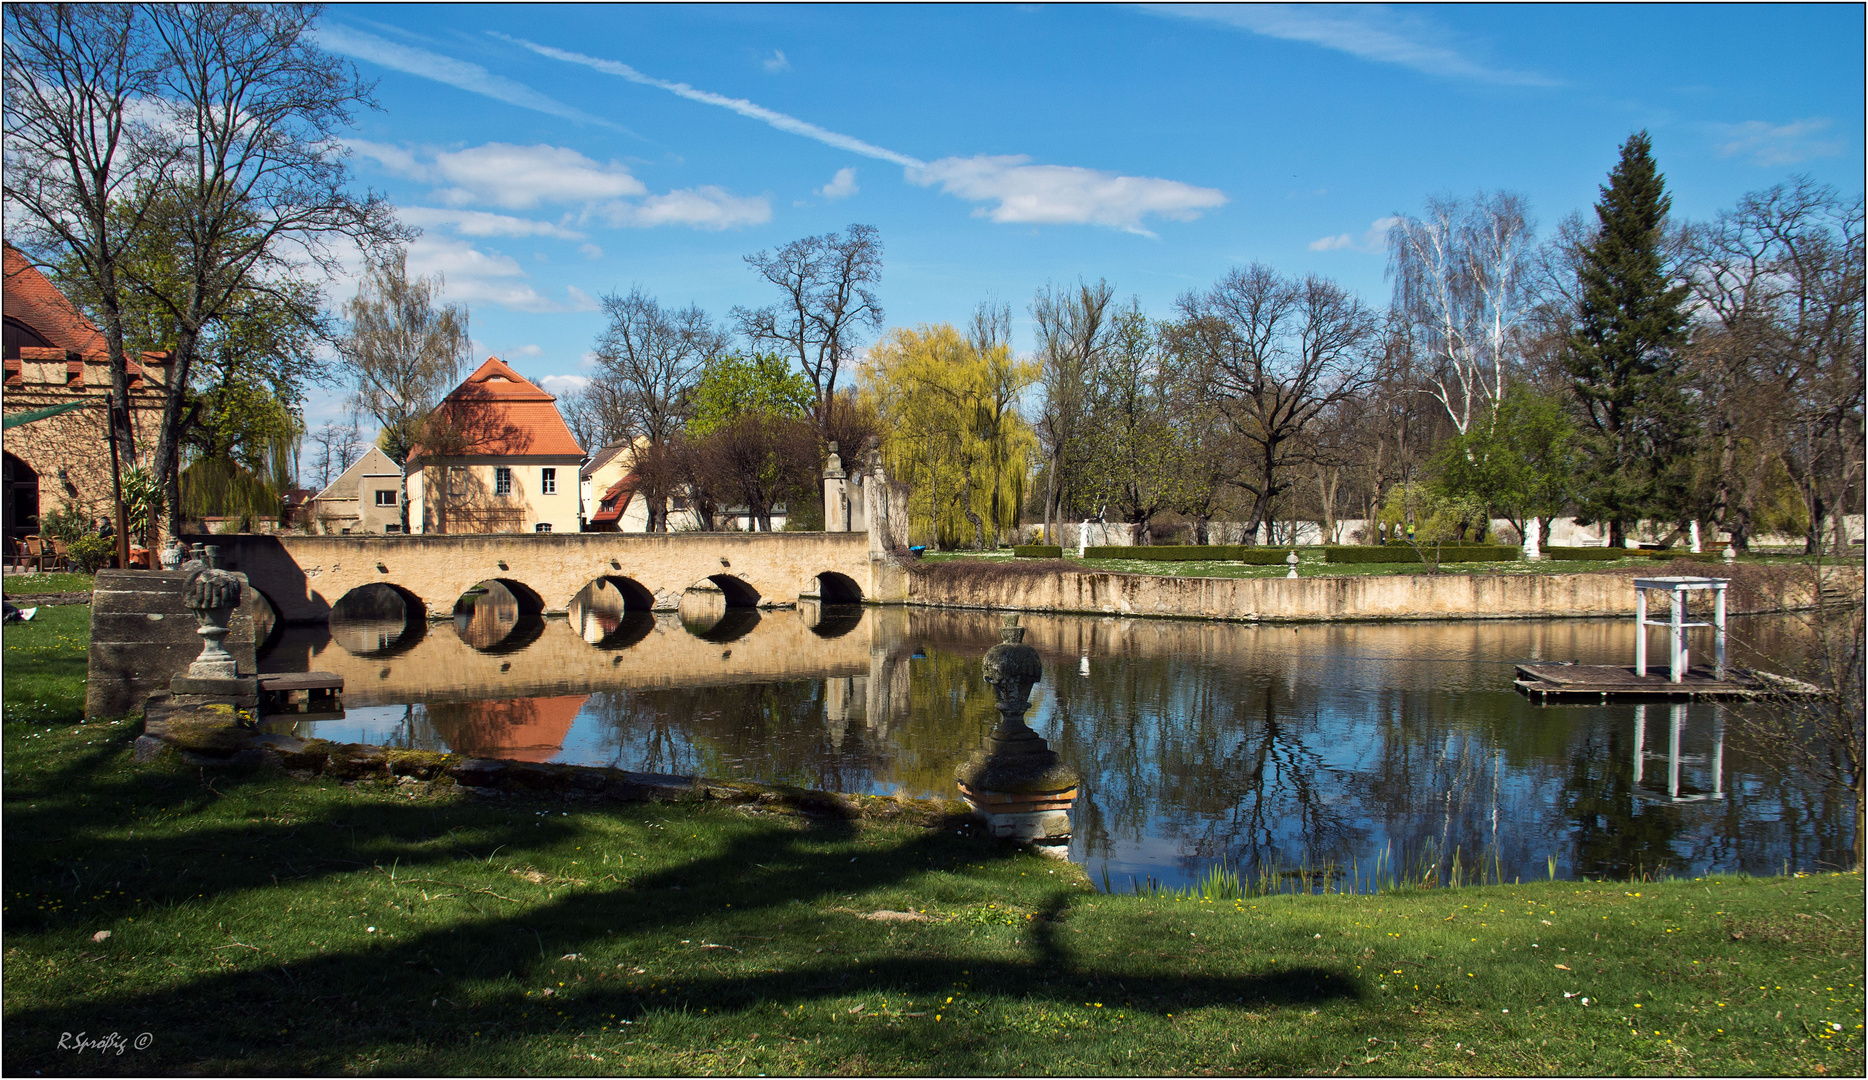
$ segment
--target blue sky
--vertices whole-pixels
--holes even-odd
[[[410,251],[414,268],[446,275],[449,299],[469,307],[476,346],[559,391],[589,371],[585,357],[603,324],[596,298],[638,284],[670,305],[697,303],[717,315],[774,299],[741,257],[857,221],[878,227],[886,249],[881,295],[889,326],[961,320],[990,295],[1013,306],[1016,348],[1032,347],[1027,305],[1044,283],[1103,277],[1161,317],[1177,297],[1248,261],[1335,277],[1376,304],[1387,301],[1381,219],[1417,209],[1428,195],[1506,189],[1526,195],[1543,230],[1591,205],[1623,139],[1646,127],[1680,215],[1699,219],[1798,172],[1858,193],[1863,177],[1864,19],[1861,5],[1248,6],[855,6],[357,5],[327,7],[320,42],[376,81],[379,110],[360,113],[349,137],[358,181],[385,192],[423,235]],[[313,424],[338,410],[331,396],[311,403]]]

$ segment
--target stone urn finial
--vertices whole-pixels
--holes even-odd
[[[205,565],[191,572],[183,585],[182,596],[184,605],[194,612],[199,624],[198,634],[205,640],[202,651],[188,669],[187,677],[197,679],[232,679],[237,677],[235,658],[223,646],[222,641],[230,631],[230,618],[242,600],[243,582],[239,576],[218,568],[218,547],[208,547],[205,552]]]
[[[995,835],[1034,839],[1060,840],[1068,838],[1070,825],[1067,811],[1075,799],[1081,779],[1022,718],[1029,708],[1031,688],[1042,678],[1042,664],[1035,649],[1023,643],[1024,632],[1016,615],[1006,616],[999,643],[988,651],[983,662],[984,679],[993,687],[1000,721],[974,754],[954,771],[960,791]]]

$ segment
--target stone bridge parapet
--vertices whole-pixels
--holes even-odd
[[[625,591],[662,610],[675,607],[686,590],[705,581],[722,590],[730,604],[778,604],[821,595],[823,599],[898,602],[906,597],[905,573],[886,555],[873,555],[865,532],[802,532],[798,533],[680,533],[658,534],[579,533],[373,536],[227,535],[184,537],[185,542],[212,544],[222,548],[222,566],[241,571],[287,623],[323,622],[346,592],[371,584],[389,585],[423,605],[430,618],[448,618],[463,594],[488,579],[525,587],[545,614],[565,613],[579,592],[599,579],[626,579],[642,589]]]

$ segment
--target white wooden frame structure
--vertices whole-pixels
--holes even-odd
[[[1687,639],[1689,628],[1712,626],[1715,630],[1715,678],[1723,681],[1726,669],[1726,590],[1728,583],[1725,579],[1705,577],[1655,577],[1635,579],[1636,599],[1636,634],[1634,671],[1638,678],[1647,675],[1647,629],[1651,626],[1665,626],[1669,628],[1670,682],[1679,683],[1691,665]],[[1707,590],[1714,592],[1714,617],[1711,623],[1686,621],[1687,593]],[[1670,617],[1666,622],[1648,620],[1647,615],[1649,590],[1668,592]]]

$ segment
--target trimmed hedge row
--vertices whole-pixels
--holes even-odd
[[[1158,546],[1098,546],[1086,547],[1084,557],[1088,559],[1124,559],[1142,561],[1184,562],[1193,561],[1225,561],[1261,565],[1284,565],[1289,549],[1258,546],[1230,545],[1162,545]]]
[[[1423,556],[1410,546],[1392,543],[1384,545],[1329,546],[1325,548],[1326,562],[1340,564],[1403,563],[1424,562]],[[1521,549],[1514,545],[1441,545],[1438,557],[1440,562],[1494,562],[1513,561],[1521,557]],[[1423,545],[1431,552],[1431,547]]]
[[[1018,546],[1014,545],[1011,549],[1015,557],[1054,559],[1061,559],[1063,555],[1063,547],[1055,545],[1028,545]]]
[[[1682,559],[1701,561],[1715,561],[1719,556],[1708,553],[1694,554],[1683,549],[1665,550],[1651,550],[1599,547],[1546,546],[1541,550],[1550,559],[1564,561],[1612,561],[1630,558],[1644,558],[1663,561]]]

